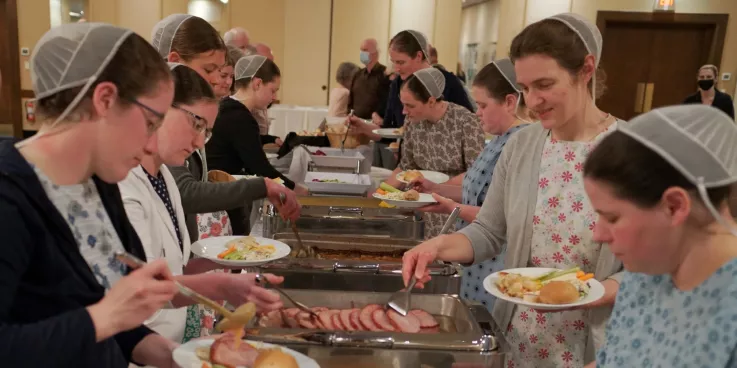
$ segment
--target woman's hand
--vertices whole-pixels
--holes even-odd
[[[217,286],[220,290],[219,294],[232,305],[237,306],[247,302],[253,302],[257,307],[259,311],[267,312],[281,308],[283,304],[279,295],[258,285],[255,280],[256,273],[234,274],[230,273],[226,273],[222,275],[225,277],[224,282],[220,282]],[[270,274],[262,274],[270,284],[279,284],[283,282],[284,278]]]
[[[379,127],[383,126],[383,120],[379,115],[379,114],[375,112],[373,113],[372,114],[372,123]]]
[[[277,146],[281,147],[283,144],[283,140],[280,138],[276,138],[275,143]]]
[[[421,193],[431,193],[435,192],[435,188],[437,187],[437,184],[423,177],[421,178],[415,179],[410,182],[409,186],[417,191]]]
[[[173,298],[178,292],[171,273],[165,260],[160,259],[132,272],[118,281],[113,286],[99,302],[86,308],[95,326],[97,341],[102,341],[120,332],[132,329],[140,325]]]
[[[294,221],[298,219],[301,213],[301,206],[294,191],[291,190],[279,184],[268,178],[264,178],[267,191],[267,196],[270,202],[275,205],[282,218],[292,220]],[[281,203],[281,195],[284,195],[284,204]]]
[[[439,248],[442,243],[442,236],[425,241],[405,253],[402,259],[402,275],[405,286],[409,284],[410,279],[414,275],[417,279],[416,288],[424,288],[424,285],[431,280],[427,266],[436,260],[438,256]]]
[[[349,116],[346,121],[350,131],[357,134],[367,135],[371,134],[374,129],[380,129],[378,125],[366,123],[365,121],[355,116]]]
[[[443,214],[450,214],[455,208],[458,204],[454,201],[448,198],[432,193],[432,197],[437,201],[437,203],[425,206],[417,209],[418,211],[425,212]]]

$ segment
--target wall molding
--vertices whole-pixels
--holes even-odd
[[[490,0],[463,0],[462,4],[462,8],[466,9],[465,8],[477,5],[482,3],[492,1]]]

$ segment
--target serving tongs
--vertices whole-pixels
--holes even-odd
[[[309,246],[305,246],[301,239],[296,225],[296,221],[290,221],[291,228],[297,240],[298,249],[292,251],[292,252],[296,258],[315,258],[316,253],[313,247]],[[284,193],[280,193],[279,197],[282,205],[285,205],[286,196]]]
[[[177,281],[173,281],[179,290],[179,293],[195,301],[200,304],[210,307],[222,314],[225,318],[218,325],[218,330],[230,330],[229,326],[236,325],[245,325],[249,323],[256,313],[256,309],[254,303],[247,303],[237,308],[232,312],[222,305],[203,295],[183,285]],[[115,258],[133,269],[137,269],[146,265],[146,263],[130,253],[119,251],[115,253]]]
[[[345,149],[345,142],[346,142],[350,131],[350,127],[347,127],[346,132],[341,142],[341,153],[344,153]],[[349,113],[348,118],[349,119],[354,115],[354,111],[352,108]]]
[[[295,300],[280,288],[274,285],[269,283],[267,279],[260,274],[255,275],[255,280],[257,284],[265,286],[269,285],[271,288],[279,293],[292,303],[295,307],[309,314],[314,318],[318,318],[318,315],[306,305]]]
[[[388,309],[391,309],[405,317],[410,309],[410,300],[411,292],[417,281],[415,275],[413,274],[406,288],[397,292],[392,295],[387,303]],[[439,234],[440,235],[445,234],[455,222],[460,212],[460,207],[455,207],[446,221]]]

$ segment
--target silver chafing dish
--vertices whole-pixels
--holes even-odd
[[[433,356],[433,352],[437,352],[436,358],[444,353],[459,354],[479,358],[469,360],[479,363],[502,362],[504,352],[508,351],[500,330],[496,325],[487,310],[479,304],[468,304],[455,296],[418,294],[412,296],[412,308],[420,308],[433,315],[440,324],[440,332],[431,334],[421,333],[415,334],[391,332],[358,332],[311,330],[284,328],[251,328],[247,330],[248,338],[293,347],[309,349],[313,347],[330,348],[330,350],[314,350],[336,355],[340,352],[354,351],[357,355],[362,355],[380,360],[385,359],[386,364],[378,364],[374,366],[389,367],[396,366],[401,367],[418,366],[413,364],[394,365],[391,360],[403,355],[408,359],[419,360],[422,355]],[[339,309],[358,307],[370,304],[385,304],[392,293],[316,291],[317,290],[285,290],[293,298],[312,307],[318,306]],[[502,366],[489,364],[484,366]]]
[[[302,214],[296,225],[301,233],[331,234],[342,235],[367,235],[378,237],[401,239],[407,239],[421,241],[424,235],[424,221],[421,216],[412,211],[397,209],[383,208],[379,206],[380,201],[372,198],[344,197],[299,197],[302,208]],[[289,225],[278,214],[272,204],[266,203],[262,209],[263,229],[263,237],[272,238],[278,233],[289,231]]]
[[[347,236],[301,233],[304,245],[313,247],[320,258],[300,258],[288,257],[258,267],[260,272],[274,273],[285,277],[284,287],[296,289],[341,290],[388,292],[394,292],[404,287],[401,275],[401,258],[403,253],[416,245],[419,241],[413,240],[366,236]],[[429,267],[432,280],[422,289],[418,289],[417,293],[458,295],[461,285],[461,270],[458,265],[441,262],[437,262]],[[298,245],[294,233],[278,233],[273,238],[287,244],[294,248]]]

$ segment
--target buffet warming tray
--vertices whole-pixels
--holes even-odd
[[[304,245],[313,247],[318,258],[297,258],[290,256],[258,267],[260,272],[273,273],[285,277],[284,287],[296,289],[337,290],[394,292],[404,287],[401,275],[401,261],[403,253],[418,244],[418,241],[412,240],[365,236],[342,235],[325,235],[301,233],[301,237]],[[416,293],[458,295],[461,287],[461,270],[459,265],[443,262],[436,262],[428,267],[432,280],[422,289],[417,289]],[[285,243],[294,249],[298,246],[294,233],[278,233],[273,238]]]
[[[312,330],[289,328],[256,327],[247,329],[247,338],[278,344],[301,344],[340,347],[455,351],[492,352],[503,348],[500,331],[485,307],[479,304],[468,304],[455,296],[418,294],[412,296],[412,309],[419,308],[433,315],[440,324],[440,331],[435,333],[363,332]],[[284,290],[294,299],[311,307],[325,307],[333,309],[359,308],[369,304],[385,305],[392,293],[364,292],[343,292],[312,290]],[[290,307],[289,302],[285,301],[286,307]]]
[[[379,206],[380,201],[372,198],[342,197],[299,197],[302,208],[301,215],[297,222],[297,227],[301,234],[366,235],[389,238],[414,240],[421,241],[424,236],[424,219],[413,211],[393,208],[383,208]],[[290,231],[289,223],[281,218],[272,204],[266,203],[262,209],[263,227],[263,237],[272,238],[278,233]]]

